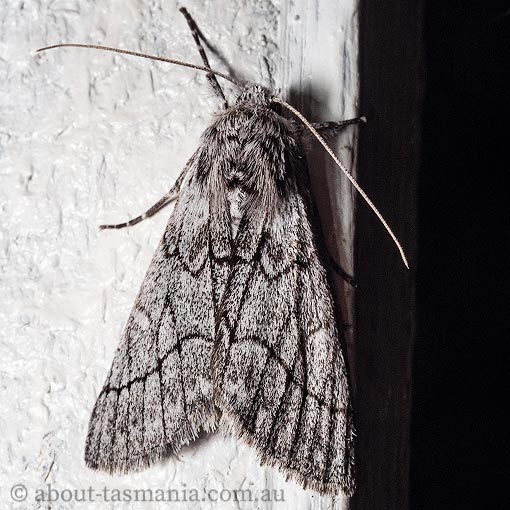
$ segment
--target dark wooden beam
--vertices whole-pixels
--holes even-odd
[[[404,247],[411,265],[410,271],[405,268],[394,245],[382,226],[364,203],[359,199],[356,226],[355,272],[359,285],[355,305],[356,322],[355,343],[355,413],[357,429],[358,490],[350,505],[356,510],[406,510],[408,506],[412,352],[415,335],[416,204],[420,146],[420,123],[423,88],[422,55],[422,0],[390,0],[380,1],[361,1],[360,54],[360,112],[368,117],[368,122],[360,132],[358,164],[358,180],[385,217]]]

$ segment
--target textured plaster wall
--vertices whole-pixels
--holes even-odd
[[[97,224],[122,221],[147,209],[171,186],[219,104],[207,88],[204,74],[183,68],[87,50],[69,49],[34,56],[36,47],[64,41],[99,43],[200,62],[186,24],[174,0],[131,0],[102,2],[89,0],[1,0],[0,5],[0,451],[0,508],[53,508],[272,508],[313,509],[342,507],[343,499],[322,498],[289,482],[272,469],[261,468],[252,452],[235,440],[216,435],[202,440],[176,457],[138,474],[113,477],[88,470],[83,463],[83,447],[90,412],[103,382],[132,303],[168,217],[170,207],[150,220],[128,230],[99,232]],[[210,55],[212,66],[277,89],[314,120],[345,118],[356,114],[357,87],[357,25],[355,0],[331,1],[237,0],[205,1],[191,0],[185,3],[219,55]],[[106,503],[96,496],[95,502],[61,501],[41,504],[34,501],[35,491],[49,483],[57,490],[148,489],[186,489],[209,490],[252,488],[255,497],[265,488],[283,490],[285,502],[188,501],[179,503],[135,502]],[[321,153],[313,152],[314,187],[319,195],[330,248],[347,269],[351,269],[352,221],[352,193]],[[347,165],[353,167],[355,139],[351,131],[334,144]],[[26,502],[14,502],[10,493],[12,485],[22,482],[28,490]]]

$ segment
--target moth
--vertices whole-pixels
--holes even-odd
[[[122,228],[138,223],[174,200],[175,206],[133,306],[108,375],[93,410],[85,446],[85,461],[89,467],[117,474],[142,469],[174,453],[197,438],[200,433],[225,428],[255,449],[262,464],[278,467],[287,477],[324,494],[353,493],[355,488],[354,427],[349,383],[328,275],[331,263],[324,246],[321,229],[312,195],[303,144],[304,129],[317,138],[378,215],[403,254],[401,246],[377,210],[322,138],[363,118],[336,123],[311,124],[296,109],[260,85],[242,83],[210,67],[197,26],[185,9],[181,9],[187,20],[203,61],[203,66],[101,46],[62,44],[43,48],[38,51],[65,46],[94,48],[163,61],[203,70],[224,107],[202,135],[201,142],[170,191],[144,214],[128,222],[101,228]],[[230,106],[216,77],[232,81],[240,90],[235,102]],[[296,115],[300,122],[282,117],[282,106]]]

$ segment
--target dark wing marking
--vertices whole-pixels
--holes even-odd
[[[195,157],[191,162],[190,170],[165,232],[147,272],[125,328],[107,379],[95,405],[90,421],[85,451],[85,459],[88,466],[110,472],[124,472],[142,468],[177,450],[194,439],[202,429],[207,431],[215,429],[217,424],[217,412],[212,400],[213,392],[210,370],[210,362],[215,327],[211,260],[209,256],[209,201],[201,183],[195,178],[197,165]]]
[[[342,491],[348,495],[354,491],[354,475],[353,426],[347,374],[334,313],[334,306],[325,270],[319,257],[311,204],[307,195],[296,188],[280,199],[273,214],[260,215],[240,224],[237,241],[236,259],[227,285],[220,313],[213,357],[213,368],[216,401],[223,412],[222,422],[255,447],[263,463],[278,466],[287,476],[295,479],[305,487],[332,494]]]

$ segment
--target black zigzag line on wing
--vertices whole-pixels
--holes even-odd
[[[231,347],[235,344],[239,344],[246,341],[254,341],[266,349],[272,358],[276,360],[288,375],[290,382],[295,384],[302,388],[304,397],[309,396],[315,399],[321,407],[329,407],[332,413],[336,413],[345,412],[345,407],[337,408],[331,404],[327,404],[322,397],[318,396],[307,390],[306,386],[296,380],[294,373],[294,367],[289,367],[285,361],[278,355],[272,346],[266,343],[258,337],[238,338],[234,334],[237,328],[237,321],[242,312],[249,286],[247,284],[240,299],[238,317],[235,323],[231,324],[226,313],[222,314],[219,320],[224,322],[230,334],[231,341],[229,342],[225,364],[229,363]],[[267,239],[263,237],[259,245],[259,248],[254,255],[250,265],[251,266],[250,273],[252,275],[258,271],[266,281],[272,281],[289,273],[297,268],[300,270],[307,268],[308,264],[298,259],[289,264],[286,268],[274,276],[268,276],[265,271],[260,261],[260,254]],[[308,334],[308,338],[312,336],[324,328],[320,327],[313,330]],[[290,320],[290,315],[296,311],[291,311],[287,320]],[[259,387],[263,378],[262,376],[259,381]],[[286,326],[283,323],[282,329]],[[258,394],[258,388],[256,393]]]
[[[338,408],[331,404],[326,403],[323,398],[306,389],[303,384],[296,379],[294,373],[294,367],[289,367],[285,361],[277,354],[273,347],[263,342],[259,337],[252,336],[243,339],[233,338],[232,344],[239,344],[246,341],[253,341],[266,348],[269,354],[268,359],[275,359],[287,373],[290,381],[303,389],[304,394],[313,398],[317,401],[318,405],[322,407],[328,407],[333,412],[338,413],[346,411],[344,407]],[[318,328],[309,335],[312,336],[323,328]],[[228,326],[227,327],[229,331],[233,331]],[[260,382],[263,379],[262,376]],[[257,389],[258,394],[259,389]]]
[[[213,338],[198,332],[176,337],[174,346],[167,349],[164,355],[160,355],[161,349],[159,333],[163,316],[167,311],[171,288],[164,295],[164,305],[160,313],[156,328],[150,328],[142,346],[143,330],[130,330],[132,323],[128,322],[124,335],[124,354],[110,370],[106,383],[99,394],[89,427],[86,451],[86,461],[92,467],[99,467],[108,471],[121,470],[125,471],[145,465],[158,455],[152,455],[150,451],[162,453],[166,446],[171,446],[166,437],[166,423],[162,423],[164,435],[163,446],[156,445],[151,450],[150,445],[142,445],[146,431],[146,424],[142,421],[139,431],[142,435],[136,441],[142,452],[128,455],[126,459],[113,457],[118,451],[116,445],[118,432],[122,433],[131,424],[132,400],[137,400],[139,419],[145,420],[146,391],[146,382],[153,374],[158,373],[159,393],[151,397],[151,408],[158,404],[161,408],[161,420],[165,419],[164,401],[166,398],[163,389],[164,384],[162,371],[165,360],[173,353],[179,351],[179,367],[177,372],[181,378],[181,405],[186,404],[186,389],[182,379],[182,347],[188,340],[200,339],[212,344]],[[145,278],[150,278],[151,272],[159,271],[159,264],[170,265],[181,271],[186,271],[197,277],[204,269],[207,263],[201,264],[197,271],[191,271],[177,250],[170,255],[164,248],[161,241],[157,251],[159,258],[155,255]],[[154,366],[144,373],[140,373],[140,366],[134,367],[132,349],[157,348]],[[137,297],[138,309],[133,309],[132,314],[137,313],[144,317],[150,317],[151,312],[146,308],[148,302],[150,307],[150,298],[140,299],[141,294]],[[129,379],[131,373],[137,376],[123,384],[111,385],[111,374],[120,383],[125,373]],[[125,406],[123,421],[117,426],[118,408],[123,402]],[[136,395],[132,395],[132,387],[136,384],[143,384],[138,389]],[[130,432],[126,437],[126,441],[133,445],[133,439]],[[190,424],[190,430],[195,429],[200,423]],[[104,433],[108,433],[108,438],[103,439]],[[128,394],[122,394],[125,389]],[[175,319],[173,325],[175,333]],[[122,348],[120,344],[117,350]]]
[[[119,393],[124,389],[127,388],[129,389],[134,383],[144,381],[151,375],[155,373],[160,369],[158,367],[154,369],[141,376],[139,376],[120,386],[114,387],[115,386],[106,385],[102,390],[99,395],[100,396],[105,393],[112,391]],[[169,355],[173,353],[177,350],[179,350],[179,344],[186,342],[188,340],[200,338],[208,341],[212,343],[213,341],[211,338],[204,335],[188,335],[177,340],[176,345],[171,349],[163,356],[158,358],[158,365],[161,365],[166,359]]]
[[[147,372],[146,373],[131,380],[127,383],[117,387],[106,385],[103,389],[101,393],[108,393],[112,391],[117,393],[117,400],[122,390],[127,388],[129,392],[132,385],[138,382],[144,382],[144,389],[143,393],[145,394],[145,385],[148,378],[152,375],[157,372],[159,377],[160,387],[160,395],[161,415],[163,422],[163,431],[166,438],[165,415],[163,405],[163,397],[161,376],[161,372],[164,361],[173,353],[177,351],[179,354],[179,364],[182,368],[182,347],[185,342],[189,340],[200,338],[212,343],[213,339],[207,336],[198,334],[189,334],[183,337],[178,337],[175,345],[162,356],[158,355],[156,368]],[[160,351],[159,334],[163,316],[170,305],[168,298],[172,289],[169,289],[165,297],[165,304],[161,312],[158,322],[158,326],[152,333],[149,345],[155,346],[157,344],[158,354]],[[205,269],[206,262],[196,271],[192,271],[188,268],[178,252],[168,258],[180,258],[179,262],[191,273],[196,275]],[[183,399],[184,411],[187,419],[186,404],[186,389],[182,377],[182,370],[180,370],[181,388]],[[131,356],[129,355],[131,344],[131,336],[128,339],[128,356],[129,370],[131,374]],[[113,429],[113,435],[111,444],[115,444],[116,433],[115,418]],[[145,398],[143,402],[144,407],[141,414],[142,420],[145,420]],[[142,430],[145,430],[145,424],[142,424]],[[141,313],[147,313],[142,308]],[[173,311],[170,312],[174,315]]]

